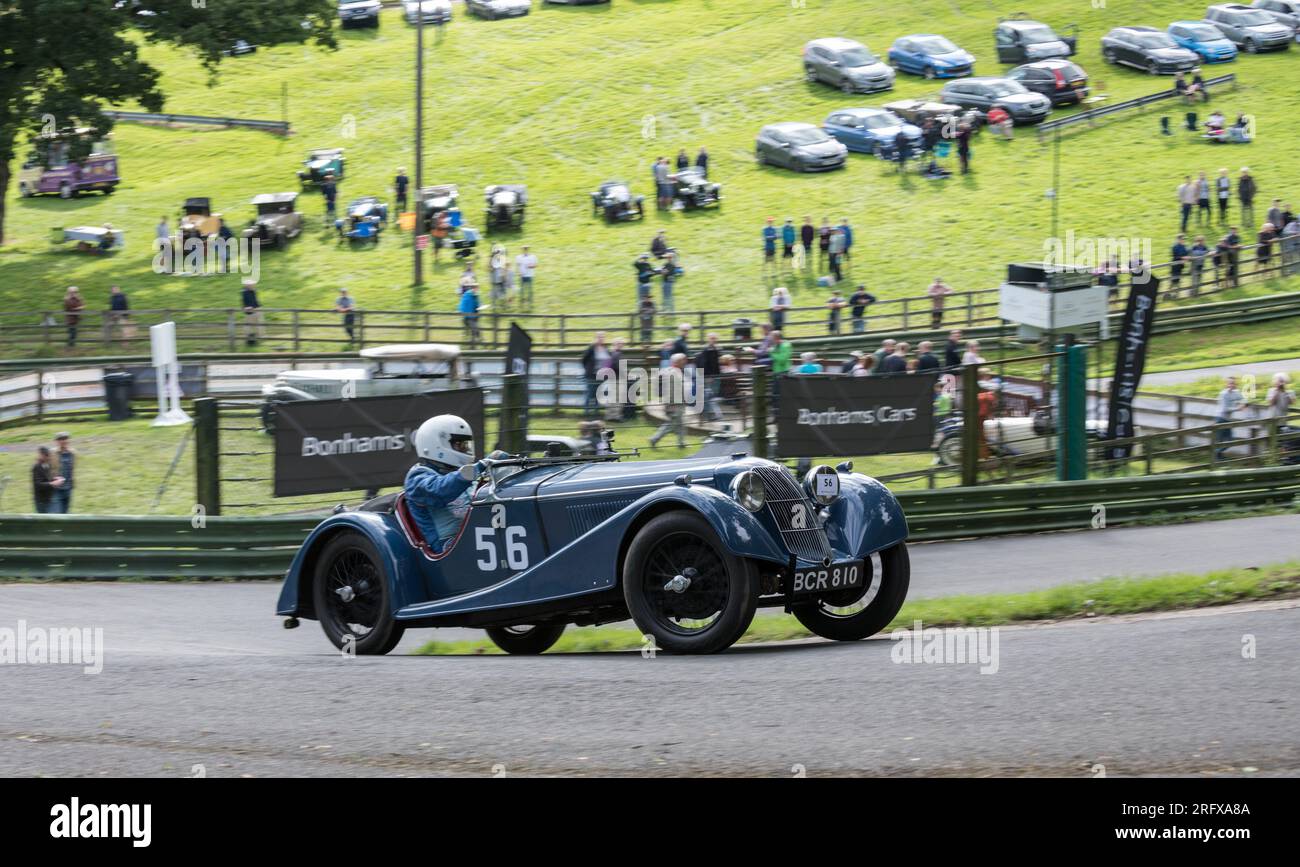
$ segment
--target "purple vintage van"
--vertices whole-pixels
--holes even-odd
[[[120,182],[116,156],[107,142],[96,142],[90,155],[81,163],[69,162],[64,155],[66,148],[61,145],[51,146],[50,167],[43,167],[35,152],[28,156],[19,173],[19,191],[22,196],[56,193],[65,198],[70,198],[82,192],[97,190],[107,195],[112,193],[116,185]]]

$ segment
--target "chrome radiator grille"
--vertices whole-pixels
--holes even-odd
[[[813,503],[806,498],[802,489],[786,470],[760,466],[753,470],[763,482],[766,495],[766,506],[778,526],[786,549],[800,559],[813,562],[823,562],[832,558],[832,550]],[[802,528],[798,525],[802,516]]]

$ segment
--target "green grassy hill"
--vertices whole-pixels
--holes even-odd
[[[853,155],[845,172],[805,176],[754,165],[752,138],[762,123],[781,120],[821,121],[833,108],[931,94],[937,85],[902,74],[892,94],[853,97],[803,80],[798,51],[807,39],[828,35],[854,36],[882,54],[897,35],[941,32],[978,55],[977,73],[997,74],[991,28],[1012,8],[990,3],[817,0],[797,9],[785,0],[615,0],[611,7],[542,7],[523,19],[486,23],[458,13],[439,41],[427,33],[426,182],[458,182],[469,221],[479,221],[482,186],[495,182],[527,182],[533,203],[525,229],[506,243],[530,243],[542,259],[537,312],[624,310],[634,303],[630,263],[661,227],[683,254],[688,276],[677,285],[677,309],[764,306],[768,293],[760,275],[759,230],[765,217],[848,217],[858,229],[854,275],[883,297],[919,294],[938,273],[959,289],[995,286],[1007,261],[1039,256],[1050,222],[1051,151],[1022,127],[1014,143],[977,139],[973,175],[941,182],[898,176],[872,157]],[[179,279],[152,274],[148,244],[160,214],[174,216],[186,196],[207,195],[235,224],[246,221],[251,195],[297,188],[294,173],[308,148],[346,146],[350,167],[340,195],[387,194],[396,165],[412,166],[414,31],[388,9],[378,31],[343,31],[337,53],[291,46],[227,60],[214,87],[193,57],[152,46],[145,53],[163,69],[168,111],[278,119],[284,84],[295,135],[285,139],[253,131],[118,124],[115,136],[125,182],[112,197],[18,199],[10,188],[8,244],[0,253],[0,298],[7,310],[56,305],[65,286],[77,283],[95,308],[103,306],[110,282],[122,283],[136,307],[229,306],[237,301],[238,277]],[[1251,111],[1259,117],[1259,140],[1248,146],[1213,146],[1182,134],[1159,136],[1157,116],[1167,113],[1177,127],[1183,108],[1175,104],[1066,139],[1062,147],[1062,229],[1090,236],[1149,236],[1161,261],[1177,227],[1174,188],[1188,172],[1251,165],[1264,198],[1294,195],[1297,49],[1208,69],[1237,72],[1243,86],[1216,101],[1226,112]],[[435,269],[424,290],[412,290],[410,236],[389,232],[376,248],[339,246],[320,221],[323,202],[313,193],[301,199],[312,227],[284,253],[263,254],[261,298],[269,306],[328,307],[338,286],[349,286],[364,307],[454,309],[456,265]],[[649,214],[644,224],[608,226],[590,216],[588,192],[604,180],[620,176],[651,197],[649,164],[654,157],[708,145],[726,199],[718,212]],[[1204,7],[1190,0],[1107,5],[1045,0],[1033,12],[1048,23],[1081,25],[1079,62],[1114,100],[1169,88],[1170,80],[1102,64],[1098,39],[1110,26],[1200,17]],[[83,256],[48,245],[49,228],[107,221],[128,229],[128,249],[112,257]],[[796,302],[820,302],[825,292],[799,287]]]

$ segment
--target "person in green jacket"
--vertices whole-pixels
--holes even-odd
[[[793,348],[792,343],[785,341],[779,330],[775,330],[770,333],[771,343],[768,352],[768,356],[771,366],[772,375],[771,379],[773,408],[779,405],[780,395],[780,379],[790,371]]]

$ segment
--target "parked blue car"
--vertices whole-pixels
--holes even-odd
[[[1190,20],[1171,22],[1166,31],[1178,46],[1193,51],[1206,63],[1228,62],[1236,59],[1238,51],[1235,45],[1223,35],[1219,29],[1204,21]]]
[[[624,463],[615,455],[580,457],[516,457],[488,463],[471,490],[471,504],[456,536],[437,554],[422,536],[401,494],[389,494],[325,519],[307,538],[291,564],[276,609],[291,629],[301,618],[318,619],[330,642],[347,652],[378,655],[393,650],[407,627],[482,627],[498,646],[510,653],[541,653],[553,645],[568,624],[591,625],[630,619],[665,652],[706,653],[726,649],[746,631],[758,607],[784,608],[815,634],[836,640],[858,640],[882,630],[902,606],[910,581],[906,520],[895,497],[879,481],[851,471],[851,465],[814,467],[800,484],[786,467],[746,456]]]
[[[913,74],[922,75],[928,79],[961,77],[972,74],[975,57],[942,36],[933,34],[914,34],[896,39],[888,53],[889,62],[895,69]]]
[[[886,110],[877,108],[852,108],[832,112],[822,124],[823,130],[846,146],[851,152],[874,153],[878,147],[893,148],[900,129],[905,133],[913,150],[920,149],[922,134],[921,129]]]

